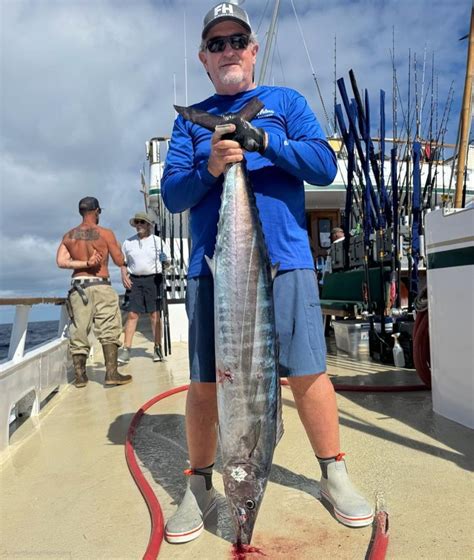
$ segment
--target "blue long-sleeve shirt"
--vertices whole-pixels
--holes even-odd
[[[264,107],[252,121],[253,126],[264,128],[268,135],[268,145],[263,155],[254,152],[246,153],[247,167],[255,195],[266,241],[272,263],[279,263],[279,270],[304,269],[314,269],[314,264],[309,245],[305,215],[304,181],[317,185],[328,185],[333,181],[337,170],[336,157],[328,143],[315,116],[304,97],[292,89],[279,87],[261,86],[233,96],[216,94],[193,107],[218,115],[238,112],[252,97],[257,97],[264,103]],[[214,252],[223,180],[223,176],[216,178],[209,173],[207,169],[210,147],[211,132],[178,116],[175,122],[161,185],[164,203],[171,212],[180,212],[190,208],[190,223],[192,246],[188,272],[189,277],[211,274],[203,256],[212,256]]]

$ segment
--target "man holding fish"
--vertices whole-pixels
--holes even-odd
[[[288,379],[300,417],[321,469],[321,494],[333,507],[336,518],[347,526],[358,527],[372,524],[373,509],[351,483],[340,448],[338,411],[334,389],[326,373],[326,351],[317,285],[305,221],[304,181],[317,185],[329,185],[336,175],[336,158],[306,100],[293,89],[255,85],[254,74],[258,45],[245,10],[226,1],[212,8],[205,16],[199,57],[215,88],[216,94],[191,108],[178,108],[162,183],[163,200],[172,213],[190,209],[192,248],[188,272],[187,307],[189,330],[190,385],[186,405],[186,427],[190,466],[187,490],[177,511],[167,522],[165,536],[171,544],[192,541],[202,533],[206,516],[216,505],[216,493],[211,483],[217,444],[216,424],[219,428],[224,484],[239,544],[249,543],[269,473],[274,447],[278,441],[280,404],[277,374]]]

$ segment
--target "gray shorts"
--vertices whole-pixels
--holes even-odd
[[[316,276],[313,270],[292,270],[282,272],[275,278],[273,287],[276,329],[279,343],[280,377],[300,376],[326,372],[326,348]],[[188,345],[191,380],[201,382],[215,382],[214,315],[213,290],[213,281],[211,275],[188,279],[186,298],[186,308],[189,321],[189,345]]]

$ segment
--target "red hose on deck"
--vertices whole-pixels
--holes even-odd
[[[128,467],[147,505],[151,519],[151,530],[147,548],[142,560],[155,560],[158,556],[164,533],[164,523],[162,510],[159,502],[151,487],[144,476],[137,462],[132,440],[142,416],[148,409],[161,400],[178,393],[186,391],[190,385],[183,385],[161,393],[144,404],[133,417],[127,433],[125,445],[125,454]],[[347,392],[402,392],[424,390],[429,388],[425,385],[387,386],[368,386],[337,384],[333,384],[336,391]],[[369,560],[383,560],[388,543],[388,536],[384,536],[384,531],[383,527],[388,526],[387,522],[379,522],[377,516],[384,511],[376,515],[376,532],[372,551]],[[281,385],[289,386],[287,379],[281,379]],[[381,543],[376,545],[377,541]]]
[[[132,440],[139,422],[144,413],[154,404],[167,397],[184,391],[188,389],[188,385],[184,385],[167,391],[158,395],[143,405],[137,412],[132,419],[127,433],[125,445],[125,454],[128,467],[148,507],[151,519],[151,530],[147,548],[143,557],[144,560],[155,560],[158,556],[163,538],[164,528],[164,523],[162,510],[159,502],[155,494],[143,474],[138,464],[133,446]]]
[[[388,531],[388,514],[384,511],[378,511],[375,515],[375,534],[368,556],[368,560],[384,560],[387,549],[389,540]]]

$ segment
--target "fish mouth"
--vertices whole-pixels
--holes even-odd
[[[244,545],[250,545],[252,537],[253,532],[253,528],[249,533],[249,531],[244,529],[241,527],[237,532],[236,537],[236,541],[235,543],[237,547],[240,547]]]
[[[243,511],[239,511],[241,512],[236,512],[236,516],[234,518],[236,543],[234,543],[238,546],[243,545],[250,545],[254,529],[255,520],[255,516]]]

